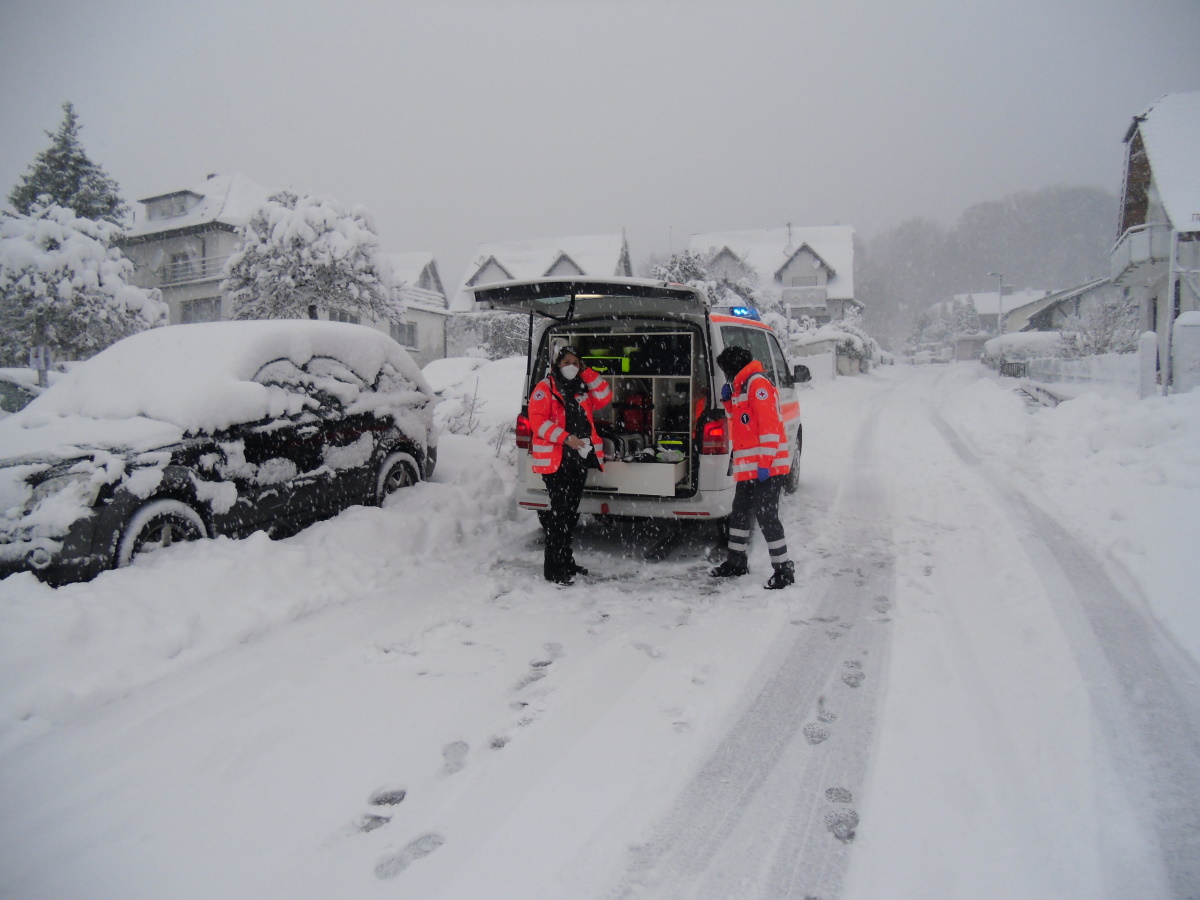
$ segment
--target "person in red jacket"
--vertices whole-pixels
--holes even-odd
[[[545,533],[544,578],[557,584],[571,585],[576,574],[588,574],[574,559],[571,545],[573,532],[578,520],[578,508],[588,470],[603,467],[603,443],[595,428],[592,414],[612,400],[611,387],[592,368],[584,369],[576,352],[570,346],[557,350],[549,374],[533,389],[528,406],[528,416],[533,433],[531,447],[533,471],[542,475],[550,498],[550,510],[539,514]]]
[[[794,564],[789,558],[784,530],[778,515],[780,492],[790,468],[790,455],[776,388],[765,374],[762,366],[744,347],[730,346],[718,355],[717,362],[729,383],[722,388],[722,403],[731,420],[733,449],[732,467],[736,484],[733,506],[729,519],[728,556],[725,562],[710,571],[713,577],[735,577],[748,574],[748,549],[752,519],[756,518],[766,541],[774,572],[765,588],[780,589],[794,583]]]

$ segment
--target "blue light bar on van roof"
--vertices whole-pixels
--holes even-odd
[[[729,309],[729,314],[738,317],[746,318],[757,321],[762,321],[758,310],[751,307],[740,306],[736,306]]]

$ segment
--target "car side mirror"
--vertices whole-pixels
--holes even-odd
[[[794,366],[793,373],[794,381],[797,383],[806,383],[811,381],[811,373],[808,367],[802,364],[798,364]]]

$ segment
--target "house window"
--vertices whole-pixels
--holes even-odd
[[[213,322],[221,320],[221,301],[219,297],[205,298],[181,301],[180,308],[180,323],[185,324],[204,322]]]
[[[392,322],[390,326],[391,337],[403,346],[414,349],[418,348],[418,336],[416,323],[402,323]]]
[[[794,275],[790,277],[790,286],[795,287],[810,287],[818,285],[818,277],[813,275],[798,276]]]
[[[351,324],[360,324],[360,317],[356,314],[352,314],[345,311],[333,309],[329,313],[329,320],[339,322]]]

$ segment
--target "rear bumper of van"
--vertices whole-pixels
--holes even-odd
[[[595,490],[585,490],[579,506],[579,513],[628,517],[686,520],[722,519],[728,516],[732,508],[735,487],[732,477],[714,478],[702,469],[701,484],[706,486],[714,481],[719,482],[711,489],[698,491],[690,497],[656,496]],[[515,499],[519,508],[536,511],[548,510],[550,506],[548,496],[540,477],[531,473],[527,454],[523,452],[515,492]],[[722,458],[712,462],[723,471],[727,460]]]
[[[732,488],[724,491],[701,491],[688,498],[672,498],[585,494],[580,503],[578,511],[582,514],[610,515],[625,517],[651,518],[685,520],[714,520],[728,517],[732,508],[734,492]],[[519,489],[517,493],[517,503],[519,508],[536,511],[549,509],[549,500],[545,491]]]

